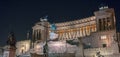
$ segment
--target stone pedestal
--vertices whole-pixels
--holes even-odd
[[[15,57],[16,55],[16,47],[10,47],[9,50],[9,57]]]

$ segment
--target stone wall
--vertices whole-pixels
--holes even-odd
[[[96,55],[96,52],[100,52],[100,54],[108,57],[111,55],[114,56],[118,56],[114,54],[119,54],[118,49],[118,47],[114,46],[113,47],[103,48],[94,48],[88,49],[84,49],[84,55],[88,57],[88,56],[92,56],[91,57]]]
[[[50,53],[49,52],[48,57],[75,57],[75,54],[73,53]],[[45,57],[45,55],[32,54],[31,53],[31,57]]]
[[[106,43],[106,47],[112,47],[110,46],[114,45],[115,41],[114,42],[114,37],[113,37],[116,32],[115,30],[110,30],[112,31],[105,31],[92,33],[90,36],[88,36],[81,38],[84,40],[82,40],[84,44],[89,45],[93,48],[102,48],[104,43],[105,45]],[[106,39],[101,39],[102,36],[106,36]]]
[[[49,57],[75,57],[75,54],[73,53],[53,53],[49,54]]]
[[[106,55],[103,57],[120,57],[120,54],[114,54],[112,55]]]

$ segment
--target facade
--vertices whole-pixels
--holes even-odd
[[[21,41],[18,41],[16,44],[16,49],[17,47],[16,52],[16,56],[22,56],[22,57],[26,56],[30,56],[30,45],[31,41],[29,40],[25,40]]]
[[[119,55],[119,49],[118,44],[119,46],[118,42],[120,41],[116,42],[115,39],[118,38],[113,36],[116,36],[116,22],[114,10],[113,8],[109,8],[106,6],[102,6],[104,7],[100,7],[99,10],[94,12],[94,16],[89,17],[73,21],[64,22],[60,23],[55,23],[56,29],[54,32],[59,35],[58,36],[57,39],[62,42],[62,41],[71,40],[78,40],[79,44],[79,45],[75,47],[73,47],[77,50],[74,52],[76,57],[81,57],[79,56],[84,57],[82,56],[89,57],[94,57],[99,55],[95,55],[99,52],[99,54],[106,57],[110,57],[110,56],[114,57],[118,57]],[[50,34],[52,31],[50,28],[51,25],[50,24],[47,20],[48,19],[41,19],[40,22],[36,23],[35,26],[32,27],[33,31],[32,33],[33,43],[38,42],[45,42],[45,41],[50,39]],[[69,49],[70,49],[70,47],[66,47]],[[49,43],[48,41],[48,45],[50,45]],[[66,52],[69,53],[69,52],[70,51]],[[55,44],[54,42],[53,45]],[[51,45],[52,47],[52,44]]]

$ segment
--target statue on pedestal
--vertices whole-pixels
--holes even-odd
[[[14,35],[14,33],[12,32],[10,32],[8,38],[7,42],[6,40],[8,46],[6,50],[4,50],[5,53],[6,51],[8,55],[6,56],[8,57],[15,57],[16,55],[16,41]],[[5,56],[7,55],[3,55]]]

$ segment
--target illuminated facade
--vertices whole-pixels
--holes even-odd
[[[18,41],[16,45],[16,49],[17,47],[16,52],[16,56],[17,56],[30,55],[30,51],[29,53],[30,49],[30,45],[31,41],[29,40],[25,40],[21,41]]]
[[[58,34],[58,39],[59,41],[74,40],[78,40],[83,43],[79,45],[76,49],[78,50],[76,50],[77,54],[76,52],[76,57],[83,56],[96,56],[96,52],[100,51],[102,55],[107,56],[111,55],[112,56],[114,54],[119,54],[117,42],[115,41],[113,36],[115,36],[116,32],[116,23],[114,10],[113,8],[109,8],[106,6],[102,6],[104,7],[99,8],[99,11],[95,11],[93,16],[86,18],[81,19],[73,21],[64,22],[60,23],[55,23],[55,24],[57,28],[55,32]],[[32,27],[33,31],[32,35],[33,37],[33,42],[37,41],[40,42],[45,42],[43,41],[48,40],[50,35],[49,35],[51,31],[50,27],[50,23],[46,21],[48,20],[46,19],[41,19],[41,22],[36,23],[35,26]]]

